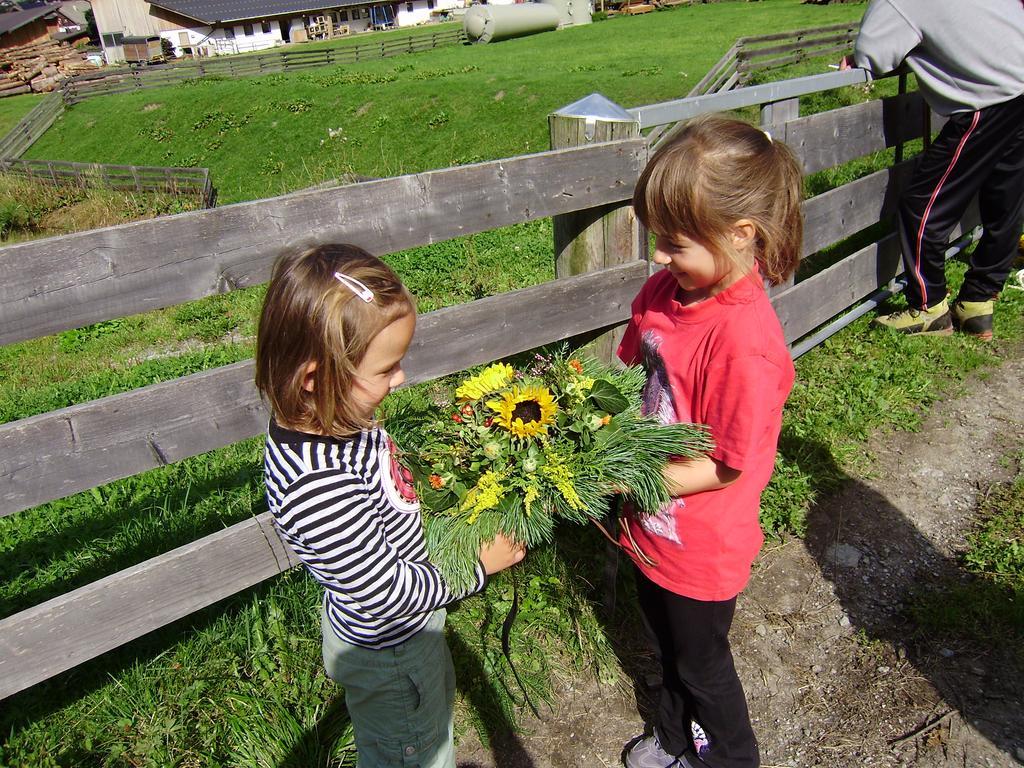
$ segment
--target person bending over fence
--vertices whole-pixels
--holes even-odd
[[[914,72],[924,98],[934,111],[950,118],[919,159],[911,182],[900,198],[899,221],[902,254],[908,280],[906,293],[909,309],[876,318],[875,323],[908,334],[952,334],[953,327],[983,339],[992,339],[994,303],[1012,268],[1024,216],[1024,3],[1018,0],[873,0],[864,14],[853,57],[845,57],[840,67],[858,66],[884,75],[906,62]],[[948,304],[944,265],[947,240],[976,194],[984,235],[971,256],[969,269],[954,304]]]
[[[696,119],[657,151],[639,178],[632,202],[639,218],[656,235],[653,261],[666,267],[648,280],[632,304],[632,316],[617,354],[627,364],[642,363],[648,373],[643,409],[665,421],[709,424],[716,449],[705,458],[670,463],[664,473],[673,500],[654,517],[624,516],[623,545],[634,557],[640,610],[660,663],[662,676],[653,734],[634,743],[624,757],[628,768],[682,768],[707,765],[717,768],[756,768],[760,756],[728,638],[738,595],[749,579],[751,565],[764,539],[759,522],[760,496],[773,471],[784,403],[796,377],[780,324],[766,293],[764,279],[778,285],[796,269],[802,238],[802,170],[791,150],[762,131],[738,120],[712,116]]]
[[[259,322],[255,383],[272,410],[265,451],[265,480],[269,507],[279,532],[324,589],[322,613],[323,659],[328,676],[344,686],[346,707],[352,720],[360,768],[400,765],[455,768],[452,719],[455,685],[452,659],[444,638],[445,606],[463,595],[453,594],[426,555],[418,502],[384,429],[374,421],[374,413],[387,394],[406,380],[401,361],[411,344],[416,320],[413,298],[389,267],[363,250],[350,245],[325,245],[277,260]],[[481,550],[473,593],[482,589],[487,576],[521,561],[526,552],[502,535]]]

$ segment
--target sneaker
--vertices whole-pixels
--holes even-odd
[[[972,302],[958,300],[952,306],[952,315],[955,326],[960,332],[972,335],[983,340],[991,340],[993,336],[993,316],[994,300]]]
[[[909,335],[950,335],[953,331],[953,323],[947,300],[943,299],[940,303],[925,310],[909,309],[898,311],[888,315],[879,316],[874,319],[873,324],[884,327]]]
[[[652,735],[642,739],[629,749],[625,756],[625,764],[627,768],[675,768],[679,765],[676,756],[665,751],[662,747],[655,731]]]

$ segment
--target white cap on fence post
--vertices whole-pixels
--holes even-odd
[[[552,113],[552,116],[561,117],[577,118],[585,120],[585,138],[588,142],[593,140],[597,122],[613,122],[634,123],[638,120],[622,107],[598,93],[593,93]]]

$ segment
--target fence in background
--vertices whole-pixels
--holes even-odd
[[[772,135],[793,147],[810,174],[923,135],[927,107],[915,92],[799,118],[793,104],[800,95],[865,81],[864,72],[829,74],[632,109],[634,137],[589,144],[598,134],[581,119],[575,137],[561,139],[581,146],[256,201],[0,248],[0,345],[263,283],[280,249],[293,243],[347,241],[383,254],[546,217],[556,217],[555,235],[570,244],[584,240],[613,254],[616,265],[422,315],[406,363],[411,385],[549,343],[621,325],[628,319],[630,302],[649,274],[646,232],[623,238],[611,237],[603,222],[615,219],[636,227],[627,202],[657,138],[638,133],[706,112],[760,104]],[[251,360],[0,425],[0,515],[6,515],[261,434],[267,416],[254,387]],[[0,698],[6,697],[258,583],[296,564],[264,513],[0,620]],[[890,283],[901,269],[896,236],[890,233],[812,275],[775,292],[772,299],[788,341],[793,343]],[[813,254],[889,218],[911,162],[901,162],[805,201],[804,255]]]
[[[27,150],[56,120],[64,112],[65,104],[60,90],[48,94],[5,135],[0,140],[0,158],[17,158]]]
[[[818,57],[838,57],[851,49],[859,29],[858,21],[815,28],[740,38],[689,92],[690,97],[725,91],[748,85],[756,73]]]
[[[71,105],[91,97],[161,87],[199,78],[214,77],[231,79],[365,61],[412,53],[466,42],[462,27],[403,37],[388,36],[378,41],[326,48],[292,49],[259,54],[216,57],[142,67],[100,71],[74,77],[65,82],[62,93],[65,104]]]
[[[29,180],[60,186],[78,186],[142,192],[158,192],[194,198],[201,207],[208,208],[215,204],[215,195],[208,169],[79,163],[47,160],[28,160],[0,157],[0,173],[24,177]]]

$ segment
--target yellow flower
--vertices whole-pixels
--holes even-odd
[[[547,462],[539,471],[554,485],[571,508],[582,511],[584,505],[572,482],[573,474],[562,458],[553,452],[547,450],[546,454]]]
[[[514,371],[512,367],[502,363],[498,363],[490,366],[477,375],[465,380],[456,390],[456,396],[460,403],[478,399],[504,386],[511,381],[514,375]]]
[[[475,486],[468,492],[461,506],[463,513],[469,510],[470,514],[466,521],[468,525],[475,523],[481,512],[494,507],[499,503],[506,490],[502,484],[504,476],[490,469],[482,475]]]
[[[557,406],[551,393],[546,387],[540,386],[521,387],[517,385],[502,392],[500,399],[488,401],[486,405],[498,414],[494,421],[518,438],[530,438],[545,433],[548,425],[553,424]]]
[[[539,494],[539,490],[537,486],[531,485],[527,487],[524,498],[525,513],[527,517],[531,517],[531,504],[535,501]]]

